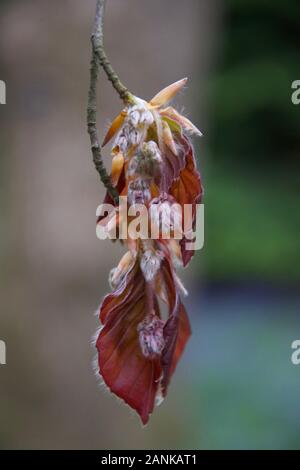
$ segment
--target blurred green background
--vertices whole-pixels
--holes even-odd
[[[207,188],[207,248],[214,247],[209,253],[206,267],[211,278],[224,279],[239,277],[287,283],[299,281],[300,271],[299,228],[299,177],[300,119],[299,107],[291,104],[291,84],[299,74],[298,47],[300,36],[300,3],[292,0],[286,2],[250,0],[246,1],[230,0],[224,2],[223,21],[223,34],[218,40],[218,57],[211,71],[208,89],[211,125],[208,137],[209,170],[205,181]]]
[[[34,1],[2,0],[0,4],[0,79],[7,83],[7,104],[0,106],[0,133],[1,149],[0,172],[0,275],[1,295],[0,338],[7,344],[7,365],[0,367],[0,448],[191,449],[300,449],[300,367],[291,363],[291,341],[300,338],[299,146],[300,142],[300,107],[291,103],[291,83],[300,78],[298,45],[300,37],[300,4],[295,0],[210,0],[151,0],[108,0],[105,36],[109,56],[123,80],[134,93],[148,99],[164,86],[186,75],[190,77],[189,86],[177,103],[204,133],[204,137],[195,143],[198,163],[205,187],[205,246],[195,257],[189,269],[181,273],[190,294],[186,302],[194,333],[174,377],[167,400],[156,410],[146,428],[142,428],[137,417],[97,385],[91,366],[94,353],[89,341],[98,324],[93,312],[108,289],[107,276],[123,252],[120,246],[97,240],[95,234],[95,209],[104,196],[91,160],[85,125],[85,113],[90,51],[89,38],[94,12],[95,0]],[[120,108],[120,102],[102,76],[99,102],[101,135]]]

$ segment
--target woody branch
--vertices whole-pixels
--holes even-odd
[[[111,66],[104,49],[103,33],[104,15],[106,0],[97,0],[94,28],[91,38],[92,48],[92,55],[90,69],[90,80],[88,96],[87,117],[87,126],[90,139],[94,164],[102,182],[113,200],[117,203],[119,194],[117,190],[113,185],[110,176],[107,172],[103,162],[96,121],[97,115],[97,85],[99,73],[99,66],[101,66],[125,105],[132,102],[132,95],[128,90],[121,82],[118,76]]]

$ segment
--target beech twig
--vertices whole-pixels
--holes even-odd
[[[113,185],[110,177],[105,168],[102,157],[96,123],[97,111],[97,105],[96,101],[97,95],[96,91],[100,65],[102,66],[108,78],[124,103],[125,105],[132,102],[132,95],[128,90],[121,82],[118,76],[108,61],[104,48],[103,37],[104,12],[105,8],[106,0],[97,0],[94,30],[91,37],[92,47],[92,54],[90,70],[90,82],[88,95],[87,118],[87,122],[88,132],[90,136],[91,146],[94,164],[102,182],[113,200],[117,203],[119,195],[117,190]]]

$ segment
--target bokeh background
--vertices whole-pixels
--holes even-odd
[[[205,248],[197,253],[189,269],[182,274],[191,295],[186,302],[194,333],[175,375],[167,400],[156,410],[147,428],[142,428],[137,417],[97,385],[91,366],[94,353],[89,341],[98,324],[93,314],[108,288],[107,275],[123,251],[117,244],[97,240],[95,233],[95,211],[104,193],[92,164],[85,121],[90,51],[89,39],[94,13],[95,0],[34,1],[0,0],[0,79],[7,83],[7,105],[0,105],[0,266],[1,301],[0,338],[7,344],[7,365],[0,367],[0,448],[73,449],[225,449],[300,448],[300,368],[291,363],[291,342],[300,338],[300,300],[299,183],[300,107],[291,103],[291,82],[299,78],[300,3],[296,0],[143,0],[108,0],[105,34],[107,53],[122,78],[134,93],[147,99],[169,83],[189,75],[189,86],[176,103],[205,133],[200,142],[195,142],[198,162],[205,185]],[[103,76],[99,90],[99,125],[101,136],[121,104]]]

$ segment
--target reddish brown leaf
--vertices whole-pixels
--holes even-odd
[[[158,389],[159,379],[161,375],[161,369],[159,357],[152,359],[144,357],[141,351],[137,330],[139,323],[144,320],[146,303],[145,294],[145,283],[139,268],[135,265],[116,291],[106,296],[101,307],[100,314],[101,321],[104,325],[100,333],[96,344],[99,355],[99,369],[104,381],[109,389],[139,413],[143,423],[147,423],[149,416],[152,412],[155,404],[155,399]]]

